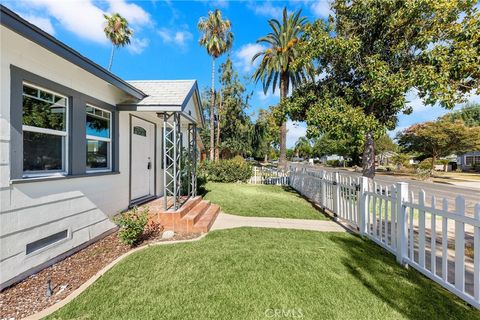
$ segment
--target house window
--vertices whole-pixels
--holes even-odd
[[[106,171],[111,171],[111,123],[112,116],[111,112],[103,110],[97,107],[86,105],[86,123],[87,155],[86,164],[87,172]]]
[[[473,164],[474,158],[473,156],[466,156],[465,159],[465,163],[467,166],[471,166]]]
[[[68,116],[68,98],[62,95],[27,83],[23,83],[22,127],[23,133],[23,172],[24,176],[29,176],[42,175],[53,173],[61,174],[67,172],[67,163],[66,159],[68,144],[68,126],[67,122]]]
[[[146,137],[146,129],[145,129],[142,127],[138,126],[134,126],[133,131],[134,134]]]

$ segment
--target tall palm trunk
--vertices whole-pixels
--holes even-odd
[[[113,63],[114,54],[115,50],[115,46],[113,43],[112,46],[110,58],[108,69],[108,71],[110,71]]]
[[[362,163],[362,175],[371,179],[373,179],[375,175],[375,144],[373,134],[369,132],[365,134],[365,146],[363,154]]]
[[[279,143],[280,149],[280,155],[278,167],[282,168],[286,168],[286,141],[287,129],[287,125],[286,121],[281,124],[280,131]],[[289,83],[288,73],[284,71],[280,76],[280,102],[287,98]]]
[[[220,152],[219,148],[220,144],[220,135],[221,121],[222,103],[223,102],[222,98],[222,94],[220,94],[220,98],[218,112],[217,127],[217,131],[215,149],[215,161],[219,160],[220,156]]]
[[[210,117],[210,160],[213,161],[215,157],[214,153],[215,151],[214,147],[215,121],[214,117],[215,117],[214,113],[215,99],[215,58],[212,58],[211,82],[211,96]]]

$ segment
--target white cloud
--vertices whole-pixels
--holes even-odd
[[[234,62],[236,66],[246,73],[250,72],[258,63],[259,59],[252,65],[252,59],[255,54],[266,49],[263,45],[255,43],[249,43],[242,46],[239,50],[234,53]]]
[[[258,2],[256,1],[251,1],[248,3],[248,7],[255,12],[255,14],[267,17],[268,18],[277,18],[281,17],[283,8],[278,6],[274,6],[271,1]]]
[[[133,37],[131,42],[130,45],[126,46],[126,48],[130,53],[135,54],[139,54],[143,52],[146,47],[148,47],[149,43],[149,39],[147,38],[137,38]]]
[[[188,42],[192,40],[193,39],[193,35],[187,30],[181,31],[176,31],[172,28],[163,28],[157,31],[157,32],[159,36],[160,36],[164,43],[171,44],[175,45],[181,48],[185,48]]]
[[[331,4],[331,1],[325,0],[321,0],[317,1],[313,2],[315,3],[311,3],[310,8],[311,10],[317,17],[322,18],[326,18],[331,14],[333,14],[333,12],[330,8]]]
[[[270,87],[266,94],[265,94],[263,90],[261,90],[257,91],[257,95],[260,101],[264,102],[273,98],[276,98],[278,103],[278,101],[280,97],[279,91],[280,92],[279,88],[276,88],[275,93],[272,93],[272,89]]]
[[[128,3],[123,0],[108,0],[109,5],[108,12],[112,13],[116,12],[125,17],[130,24],[136,26],[140,26],[151,25],[152,21],[149,13],[147,13],[144,9],[137,5],[132,3]]]
[[[22,17],[28,21],[41,29],[46,32],[52,35],[56,34],[55,33],[55,30],[52,24],[50,19],[33,15],[28,15],[20,14]]]
[[[303,122],[293,122],[292,120],[288,120],[287,123],[287,140],[286,142],[287,148],[292,148],[294,147],[297,140],[301,137],[305,136],[306,134],[307,128],[305,123]]]
[[[42,14],[42,16],[49,16],[59,22],[60,26],[81,38],[101,44],[108,44],[109,42],[104,33],[104,12],[118,12],[127,19],[133,28],[151,25],[152,21],[150,15],[139,6],[135,4],[128,3],[123,0],[109,0],[108,6],[105,11],[95,4],[93,0],[71,0],[67,1],[51,0],[21,0],[22,6],[27,7],[31,10]],[[136,43],[136,48],[131,48],[130,52],[138,52],[139,46],[145,47],[145,40],[140,38],[136,39],[136,33],[132,39],[132,43]],[[50,18],[41,18],[48,20]]]

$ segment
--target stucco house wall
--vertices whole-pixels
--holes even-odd
[[[156,164],[157,168],[156,183],[156,196],[162,196],[163,173],[161,169],[162,131],[162,120],[154,112],[118,112],[118,164],[113,173],[89,174],[66,177],[59,177],[24,179],[12,179],[11,174],[11,88],[12,69],[21,69],[114,106],[130,98],[126,93],[79,67],[1,25],[0,35],[2,52],[1,57],[0,134],[0,267],[0,286],[4,287],[32,272],[63,257],[74,249],[93,241],[114,229],[115,225],[109,217],[129,207],[129,185],[130,119],[132,115],[156,123],[157,145]],[[26,245],[64,230],[68,230],[66,238],[30,254],[26,254]]]

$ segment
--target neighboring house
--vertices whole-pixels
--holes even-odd
[[[344,157],[343,156],[335,155],[326,155],[328,156],[323,156],[320,158],[320,162],[324,164],[325,164],[329,161],[337,161],[342,162],[344,161]]]
[[[470,152],[463,154],[457,156],[457,165],[460,169],[465,170],[472,170],[476,165],[476,167],[480,167],[480,151],[472,151],[474,152]]]
[[[5,287],[99,239],[114,230],[115,224],[111,222],[111,216],[136,204],[165,195],[171,196],[176,207],[180,194],[180,155],[183,149],[190,150],[186,155],[196,162],[202,145],[196,133],[203,123],[200,98],[196,81],[125,81],[90,60],[23,19],[1,5],[0,28],[1,50],[0,149],[0,289]],[[193,168],[189,175],[189,195],[194,195],[196,177]]]
[[[387,166],[393,164],[393,159],[397,154],[396,152],[390,151],[386,151],[382,153],[375,156],[375,160],[377,164],[383,166]]]

